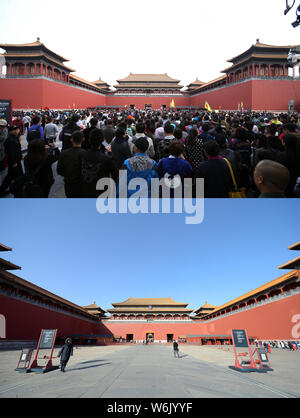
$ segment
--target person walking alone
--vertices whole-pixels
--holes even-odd
[[[67,338],[64,345],[59,352],[57,357],[60,357],[60,362],[61,372],[65,372],[65,368],[70,358],[73,354],[73,347],[72,340],[71,338]]]
[[[174,357],[177,358],[175,357],[179,358],[179,349],[178,342],[175,340],[173,343]]]

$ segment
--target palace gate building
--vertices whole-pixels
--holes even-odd
[[[258,339],[271,340],[300,340],[300,256],[280,266],[279,270],[289,270],[285,274],[239,297],[220,306],[214,306],[206,303],[194,312],[188,308],[188,304],[176,301],[171,298],[135,298],[131,297],[123,302],[113,303],[113,307],[106,312],[95,303],[81,307],[31,283],[13,273],[22,268],[0,257],[0,347],[17,347],[31,345],[38,340],[41,329],[58,329],[58,342],[62,342],[67,336],[71,336],[76,344],[111,344],[118,341],[129,342],[142,342],[147,340],[154,343],[166,343],[175,339],[197,344],[220,344],[231,341],[231,329],[246,329],[251,340]],[[13,250],[0,243],[0,253]],[[300,249],[300,241],[288,249],[295,251]]]
[[[228,60],[230,64],[217,79],[206,82],[196,80],[185,87],[179,84],[180,80],[173,78],[167,74],[130,74],[125,78],[118,80],[116,85],[111,87],[101,79],[91,82],[72,74],[75,70],[66,65],[69,60],[50,50],[37,38],[36,42],[25,44],[0,44],[5,53],[0,54],[0,99],[12,100],[13,110],[27,110],[48,108],[60,110],[93,108],[97,107],[117,108],[160,109],[174,107],[179,110],[185,108],[195,109],[204,108],[207,101],[213,110],[247,110],[287,112],[289,100],[294,100],[296,109],[300,104],[300,74],[291,74],[292,65],[287,60],[289,50],[297,46],[278,46],[263,44],[257,39],[256,43],[239,55]]]

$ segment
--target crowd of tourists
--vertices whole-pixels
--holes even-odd
[[[274,349],[274,348],[287,349],[291,351],[295,351],[299,349],[300,349],[300,342],[298,341],[282,341],[284,340],[261,341],[255,340],[255,343],[257,347],[263,347],[268,351],[266,352],[270,352],[271,348]]]
[[[180,179],[182,184],[188,177],[195,187],[198,178],[204,178],[204,198],[253,197],[300,197],[300,124],[296,115],[247,112],[219,112],[176,110],[163,111],[123,110],[57,112],[49,110],[16,114],[10,127],[5,120],[0,120],[0,174],[4,177],[0,189],[0,197],[10,193],[17,197],[48,197],[56,175],[63,176],[66,198],[89,198],[98,197],[100,193],[96,188],[98,180],[111,177],[118,185],[121,178],[119,171],[127,172],[126,181],[142,177],[149,184],[153,178],[165,180],[172,189],[175,179]],[[27,151],[22,153],[21,136],[27,140]]]

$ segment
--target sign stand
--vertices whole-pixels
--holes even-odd
[[[267,353],[265,348],[263,347],[259,348],[256,348],[253,353],[253,357],[255,357],[256,354],[257,356],[257,358],[256,363],[259,367],[258,371],[265,371],[263,372],[272,371],[274,370],[271,367]]]
[[[259,371],[253,359],[251,349],[246,331],[247,330],[232,330],[232,338],[235,356],[235,366],[229,366],[229,368],[237,371],[246,373]],[[237,348],[238,349],[248,349],[248,352],[238,352]],[[240,360],[241,357],[249,357],[250,361],[249,360],[245,361]]]
[[[25,349],[23,348],[21,353],[17,367],[14,371],[18,371],[20,373],[29,373],[30,371],[29,367],[28,369],[31,360],[32,354],[34,350],[33,348]],[[23,364],[23,367],[20,367],[20,364]]]
[[[40,373],[46,373],[55,370],[59,369],[59,366],[53,366],[52,361],[52,357],[56,338],[57,332],[57,330],[44,330],[44,328],[41,332],[35,357],[33,362],[30,367],[30,371]],[[48,359],[48,361],[45,366],[38,365],[38,354],[40,349],[51,349],[50,357],[44,356],[43,359]]]

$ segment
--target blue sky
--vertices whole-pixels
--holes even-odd
[[[282,275],[276,267],[294,258],[299,254],[287,250],[288,246],[300,240],[299,220],[300,200],[247,199],[206,200],[204,223],[197,225],[185,225],[185,215],[99,215],[94,200],[1,200],[1,235],[0,242],[13,248],[13,252],[0,255],[14,263],[23,267],[16,275],[81,306],[96,302],[104,309],[110,309],[111,303],[124,301],[129,297],[171,297],[177,301],[189,303],[190,309],[196,309],[207,301],[214,305],[220,305]]]

